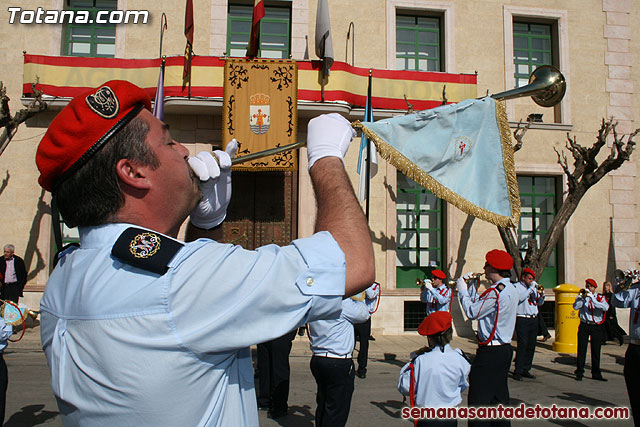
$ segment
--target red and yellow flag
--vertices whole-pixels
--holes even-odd
[[[260,44],[259,42],[260,26],[260,21],[265,15],[264,0],[254,0],[254,4],[252,18],[252,24],[250,37],[247,50],[246,57],[253,58],[257,56]]]

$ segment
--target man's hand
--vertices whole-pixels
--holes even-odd
[[[426,289],[433,289],[432,281],[430,279],[427,279],[423,282]]]
[[[467,283],[464,278],[464,276],[462,277],[457,279],[456,284],[456,286],[459,292],[462,290],[467,291],[468,287]]]
[[[334,113],[319,116],[311,120],[308,125],[307,137],[308,167],[309,171],[318,159],[331,156],[340,158],[343,162],[351,141],[356,135],[355,131],[347,120],[339,114]]]
[[[234,138],[227,146],[225,151],[216,150],[213,155],[207,152],[201,152],[188,160],[190,166],[200,180],[199,185],[202,195],[202,199],[190,214],[190,221],[196,227],[204,229],[210,229],[222,223],[226,216],[226,212],[231,196],[231,161],[237,150],[237,142]]]

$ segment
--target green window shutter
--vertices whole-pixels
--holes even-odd
[[[283,6],[265,6],[265,16],[260,23],[260,48],[257,56],[264,58],[274,58],[285,59],[290,57],[291,22],[291,11],[290,2],[286,2]],[[229,57],[245,57],[251,31],[252,11],[252,6],[237,4],[230,4],[227,25],[227,41],[226,52]]]
[[[88,11],[90,15],[90,19],[94,23],[80,24],[65,24],[62,52],[63,55],[71,56],[94,57],[115,57],[115,38],[116,28],[115,24],[99,24],[95,22],[97,12],[103,10],[117,10],[117,0],[67,0],[65,10],[80,11]]]
[[[518,244],[523,258],[525,254],[528,240],[535,239],[540,247],[557,212],[557,201],[556,178],[539,176],[518,176],[518,183],[521,201],[521,216],[518,231]],[[558,285],[558,245],[553,250],[542,275],[536,281],[548,288]]]
[[[397,191],[396,210],[397,214],[396,257],[396,288],[415,288],[416,278],[423,278],[434,268],[434,264],[441,266],[443,259],[443,201],[398,171],[397,176]]]
[[[544,65],[553,65],[552,36],[552,26],[548,24],[538,24],[522,22],[513,22],[513,35],[515,76],[516,87],[521,87],[527,84],[530,75],[533,70],[539,66]]]
[[[441,50],[441,41],[440,18],[436,17],[418,16],[399,14],[396,17],[396,68],[404,70],[427,71],[442,71]]]

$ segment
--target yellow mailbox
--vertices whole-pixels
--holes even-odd
[[[577,295],[581,288],[570,284],[562,284],[557,286],[553,289],[555,296],[555,329],[556,333],[555,340],[552,346],[554,351],[564,353],[577,353],[577,332],[580,322],[577,311],[573,309],[573,304]]]

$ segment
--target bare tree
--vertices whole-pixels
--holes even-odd
[[[48,106],[42,99],[42,90],[35,89],[38,82],[32,84],[34,98],[25,109],[21,109],[12,117],[9,105],[10,98],[7,95],[6,88],[0,80],[0,128],[2,128],[2,132],[0,135],[0,155],[2,154],[17,131],[19,125],[40,112],[46,110]]]
[[[548,231],[539,248],[535,239],[528,240],[526,254],[523,260],[520,254],[515,229],[498,227],[499,232],[506,250],[513,256],[515,272],[519,275],[524,267],[530,268],[540,277],[554,248],[558,242],[568,221],[577,208],[582,198],[588,190],[610,172],[620,167],[625,161],[629,160],[635,145],[634,137],[640,132],[639,128],[627,136],[625,143],[625,135],[619,135],[616,130],[617,123],[613,119],[603,120],[595,142],[590,148],[585,148],[567,133],[566,149],[571,152],[574,160],[570,168],[566,154],[555,149],[559,163],[567,177],[568,185],[567,194],[551,223]],[[526,124],[520,123],[514,133],[515,142],[514,151],[520,150],[524,136],[531,124],[530,119]],[[613,141],[609,155],[599,164],[596,158],[606,144],[609,137]]]

